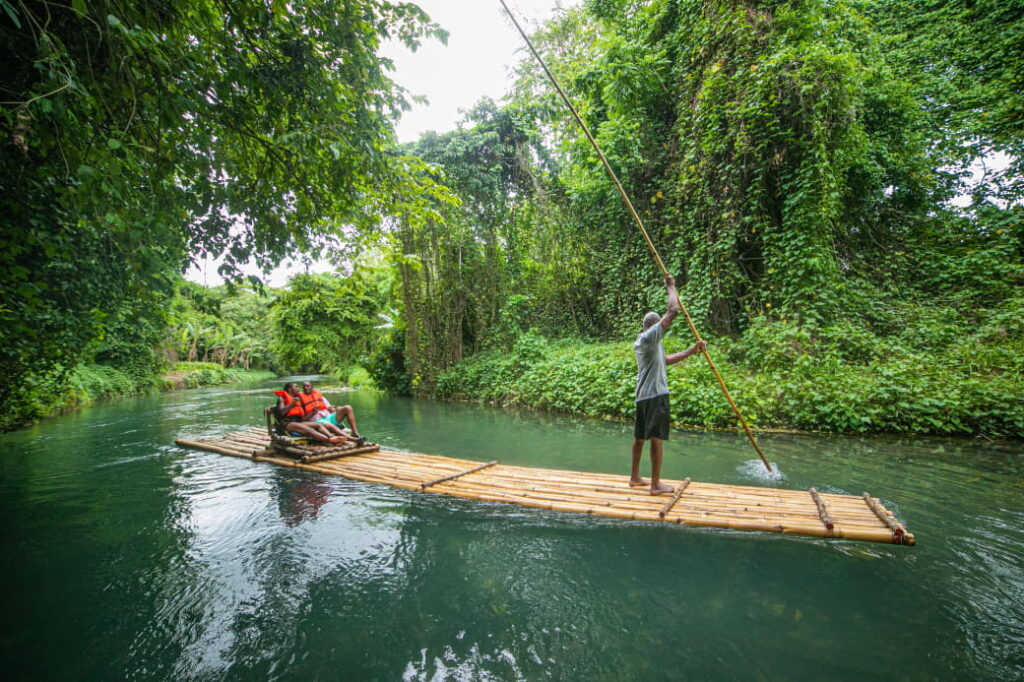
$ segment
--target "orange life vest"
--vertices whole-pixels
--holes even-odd
[[[304,417],[316,411],[327,409],[322,394],[314,388],[310,394],[303,393],[299,393],[299,397],[301,402]]]
[[[301,397],[302,393],[299,393],[300,402],[289,409],[284,416],[284,418],[301,418],[305,416],[302,406]],[[291,404],[293,399],[291,395],[284,391],[279,390],[274,393],[283,400],[286,407]]]

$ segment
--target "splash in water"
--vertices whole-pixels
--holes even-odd
[[[753,459],[744,462],[737,467],[737,473],[746,478],[751,478],[761,482],[779,482],[785,480],[785,476],[781,471],[777,463],[772,463],[772,472],[767,470],[763,462],[759,459]]]

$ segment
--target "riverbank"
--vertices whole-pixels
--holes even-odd
[[[267,380],[276,377],[276,373],[265,370],[248,370],[240,368],[227,368],[215,363],[190,362],[192,363],[178,363],[168,372],[159,377],[159,389],[163,391],[196,388],[204,386]]]
[[[175,364],[169,372],[162,374],[136,374],[111,366],[92,364],[77,365],[63,381],[43,379],[39,381],[36,390],[19,392],[13,408],[0,418],[0,431],[10,431],[35,422],[41,419],[67,413],[96,402],[206,386],[266,380],[275,377],[275,373],[264,370],[247,370],[239,368],[226,368],[214,363],[193,362]]]
[[[854,434],[887,434],[981,436],[993,438],[1024,438],[1024,373],[1016,342],[961,344],[935,351],[884,345],[846,335],[831,339],[816,338],[780,325],[758,335],[748,335],[741,341],[722,339],[712,341],[709,349],[744,416],[754,428]],[[438,377],[430,394],[437,398],[509,406],[520,406],[609,419],[632,419],[634,408],[635,363],[631,343],[587,343],[579,341],[550,341],[528,333],[510,351],[474,355]],[[677,427],[698,426],[715,429],[735,427],[735,417],[704,359],[696,357],[668,369],[674,422]],[[689,340],[670,337],[665,346],[669,354],[686,348]]]

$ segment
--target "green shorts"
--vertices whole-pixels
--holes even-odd
[[[634,432],[634,438],[644,440],[655,438],[662,440],[669,440],[670,419],[669,394],[664,394],[636,402],[637,411]]]
[[[340,426],[337,421],[334,413],[333,412],[328,415],[315,420],[319,423],[332,424],[336,426]]]

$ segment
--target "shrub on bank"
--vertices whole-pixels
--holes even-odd
[[[848,433],[886,432],[1024,437],[1024,345],[1019,336],[980,329],[974,336],[932,348],[896,346],[862,330],[832,328],[810,332],[781,322],[757,324],[742,340],[712,340],[708,347],[743,414],[753,426]],[[631,342],[594,344],[577,341],[550,342],[528,333],[508,352],[490,352],[471,357],[438,377],[434,394],[439,398],[524,406],[613,419],[633,417],[635,368]],[[675,424],[722,428],[735,427],[735,418],[706,362],[699,355],[668,369]],[[689,340],[670,335],[665,351],[675,352],[689,346]]]
[[[367,390],[376,390],[377,388],[373,378],[368,370],[359,366],[353,366],[346,369],[333,373],[333,376],[347,387],[354,389]]]
[[[270,379],[275,376],[273,372],[222,367],[213,363],[178,363],[169,375],[159,376],[128,369],[96,364],[78,365],[63,377],[58,373],[34,378],[24,386],[14,387],[9,396],[9,409],[0,416],[0,431],[7,431],[28,425],[43,418],[60,414],[97,401],[148,394],[156,391]]]
[[[170,390],[196,388],[205,386],[263,380],[272,378],[276,375],[272,372],[264,370],[247,370],[240,368],[227,368],[215,363],[203,362],[181,362],[175,364],[171,371],[158,379],[160,390]]]

